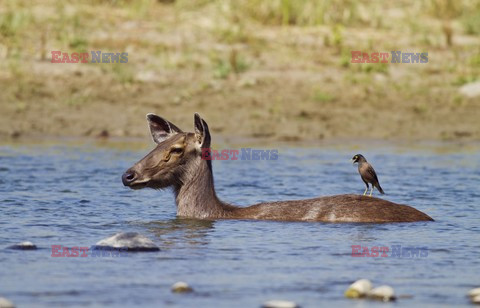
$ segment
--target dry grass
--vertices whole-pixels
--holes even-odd
[[[96,135],[106,130],[112,136],[140,136],[146,133],[143,115],[148,112],[156,112],[187,128],[191,127],[193,112],[198,111],[210,122],[214,133],[272,138],[284,140],[354,137],[371,138],[423,138],[427,139],[480,138],[480,125],[477,118],[480,102],[457,95],[459,86],[476,80],[480,74],[480,0],[369,1],[259,0],[194,1],[112,0],[54,1],[3,0],[0,6],[0,111],[3,116],[0,126],[0,136],[36,135]],[[351,64],[351,53],[353,49],[368,52],[397,50],[429,53],[428,64]],[[67,52],[88,52],[95,49],[104,52],[129,52],[127,64],[50,64],[51,50]]]

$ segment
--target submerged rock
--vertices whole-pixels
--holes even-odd
[[[177,293],[184,293],[193,292],[193,288],[189,286],[186,282],[179,281],[179,282],[174,283],[171,288],[172,292]]]
[[[370,292],[372,288],[372,284],[369,280],[365,279],[361,279],[356,281],[352,284],[350,286],[344,293],[345,297],[350,298],[359,298],[364,297]]]
[[[388,301],[392,301],[396,299],[394,290],[392,287],[385,285],[372,289],[367,295],[368,297],[373,299],[380,300],[387,302]]]
[[[142,251],[160,251],[159,247],[155,245],[155,243],[147,237],[136,232],[129,232],[125,233],[121,232],[102,240],[96,243],[93,247],[97,249],[107,248],[124,249],[127,251],[131,251],[135,252]]]
[[[480,295],[475,295],[477,296],[471,297],[471,302],[475,304],[480,304]]]
[[[474,297],[480,295],[480,288],[475,288],[473,289],[468,292],[468,296],[470,297]]]
[[[9,249],[26,250],[36,250],[37,248],[37,246],[33,244],[33,243],[29,241],[25,241],[25,242],[18,243],[10,246],[8,247]]]
[[[1,297],[0,298],[0,308],[15,308],[15,306],[12,302],[5,298]]]
[[[474,288],[468,292],[468,296],[469,296],[472,303],[475,304],[480,304],[480,288]]]
[[[290,301],[282,300],[270,300],[262,304],[262,308],[299,308],[299,305],[294,302]]]

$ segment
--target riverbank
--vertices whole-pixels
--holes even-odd
[[[185,0],[169,4],[150,1],[68,3],[12,1],[1,12],[13,18],[2,20],[4,40],[0,43],[0,115],[0,138],[4,140],[25,136],[39,138],[43,136],[130,137],[144,136],[146,132],[145,113],[154,112],[170,120],[185,130],[193,130],[193,113],[198,112],[207,120],[213,133],[218,135],[286,141],[351,139],[410,140],[480,140],[480,97],[468,98],[459,93],[460,86],[476,80],[480,74],[478,26],[470,21],[471,13],[459,13],[452,19],[431,11],[426,0],[408,6],[409,0],[388,5],[372,3],[353,7],[344,3],[337,8],[345,14],[337,16],[325,8],[323,22],[308,18],[305,12],[293,7],[288,19],[269,18],[262,6],[256,15],[246,7],[227,2],[207,1],[197,5]],[[390,52],[394,50],[417,53],[428,52],[428,63],[351,63],[351,51]],[[70,52],[128,52],[128,63],[51,63],[51,50]]]

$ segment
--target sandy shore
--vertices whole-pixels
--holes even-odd
[[[66,41],[60,40],[52,25],[37,24],[38,35],[23,35],[12,47],[4,42],[0,56],[0,136],[3,140],[25,136],[40,138],[46,136],[129,137],[146,136],[145,114],[151,112],[163,116],[185,130],[193,130],[193,112],[198,112],[207,120],[213,133],[219,135],[287,141],[340,139],[425,140],[480,140],[480,98],[468,98],[459,94],[459,88],[480,74],[480,66],[471,60],[478,56],[479,37],[466,33],[453,21],[454,38],[452,46],[446,46],[440,21],[423,14],[421,33],[428,33],[428,40],[411,31],[398,31],[410,20],[408,8],[395,16],[396,7],[385,7],[385,17],[382,27],[352,25],[340,28],[329,26],[275,26],[240,20],[221,15],[214,4],[191,9],[154,2],[143,14],[130,14],[131,7],[111,7],[104,5],[65,5],[61,13],[69,17],[77,16],[82,28],[73,28],[73,37]],[[351,63],[352,50],[375,51],[403,50],[429,53],[428,64],[363,64]],[[50,50],[60,50],[71,53],[80,49],[86,51],[97,50],[128,53],[128,63],[103,63],[75,64],[51,63]],[[39,3],[23,9],[34,15],[55,17],[57,12],[52,2],[49,10]],[[17,58],[10,55],[17,49],[21,51]]]

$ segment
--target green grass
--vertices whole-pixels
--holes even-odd
[[[94,65],[100,65],[101,69],[104,73],[109,75],[115,80],[122,84],[131,84],[135,82],[134,71],[130,63],[101,63],[99,64],[91,64]]]
[[[335,98],[336,97],[328,93],[326,93],[318,89],[314,91],[313,96],[313,100],[320,103],[325,103],[332,102]]]
[[[456,86],[461,86],[468,83],[475,82],[477,79],[477,77],[473,75],[460,75],[451,83]]]
[[[229,52],[228,59],[227,58],[216,53],[212,53],[211,58],[212,65],[213,69],[213,76],[216,78],[223,79],[227,78],[230,74],[239,74],[244,72],[249,69],[249,65],[245,59],[241,56],[237,50],[233,49]]]
[[[479,35],[480,33],[480,11],[473,11],[473,12],[466,14],[462,19],[462,24],[465,30],[466,34],[473,35]]]
[[[290,25],[303,26],[309,26],[327,24],[335,24],[339,23],[346,24],[354,24],[358,19],[357,1],[353,0],[325,1],[285,0],[271,0],[267,1],[259,0],[232,1],[227,2],[232,6],[232,10],[238,14],[252,19],[260,23],[267,25],[279,25],[286,26]]]
[[[388,73],[389,65],[392,65],[388,63],[359,63],[361,64],[356,64],[354,65],[358,65],[358,70],[362,72],[369,73],[381,73],[386,74]]]

